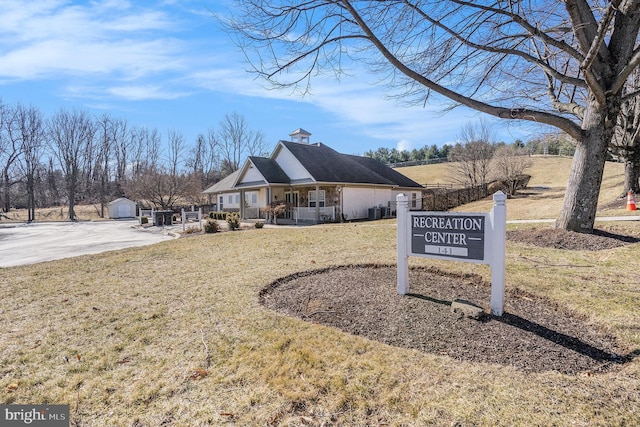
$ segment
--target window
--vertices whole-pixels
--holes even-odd
[[[230,195],[228,197],[228,203],[231,204],[233,203],[233,197],[234,196]]]
[[[245,204],[249,205],[256,205],[258,196],[256,192],[247,192],[249,193],[245,193]]]
[[[417,208],[417,193],[413,192],[415,193],[412,193],[411,206],[411,208]]]
[[[237,194],[235,196],[235,203],[238,204],[240,203],[240,196],[241,195]]]
[[[308,196],[308,205],[311,209],[311,207],[316,207],[316,191],[309,191]],[[318,206],[321,207],[325,207],[325,190],[321,190],[317,193],[319,193],[319,197],[317,198]]]

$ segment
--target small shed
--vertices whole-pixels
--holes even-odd
[[[132,218],[136,218],[136,203],[126,198],[119,198],[112,201],[108,204],[108,209],[110,219]]]

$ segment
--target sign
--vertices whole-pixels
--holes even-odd
[[[433,257],[462,261],[475,262],[485,262],[490,251],[486,247],[489,241],[486,234],[487,214],[460,214],[436,212],[412,212],[410,216],[411,232],[411,255]]]
[[[416,256],[486,264],[490,265],[492,277],[491,304],[491,313],[497,316],[503,315],[505,272],[506,238],[506,195],[500,191],[493,195],[494,205],[490,213],[409,212],[408,197],[403,194],[397,195],[397,229],[398,258],[397,285],[399,294],[403,295],[409,292],[408,267],[408,256]]]

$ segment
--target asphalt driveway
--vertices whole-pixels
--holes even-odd
[[[138,225],[137,220],[119,220],[113,221],[79,222],[54,222],[23,224],[0,224],[0,267],[7,267],[41,262],[89,254],[93,254],[130,247],[149,245],[174,238],[164,229],[157,227],[151,227],[143,230]]]

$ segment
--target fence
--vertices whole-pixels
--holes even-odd
[[[457,189],[439,188],[428,188],[423,191],[423,210],[432,211],[446,211],[461,205],[482,199],[488,196],[489,193],[487,185]]]
[[[316,221],[316,207],[297,207],[293,209],[294,219],[302,221]],[[335,206],[331,206],[327,207],[319,207],[320,220],[331,221],[335,220]]]

